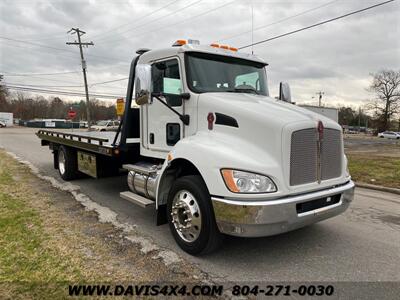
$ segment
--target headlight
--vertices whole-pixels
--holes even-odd
[[[277,188],[274,182],[268,177],[263,175],[242,171],[226,169],[222,169],[221,172],[222,176],[227,187],[231,192],[238,193],[269,193],[276,192]]]

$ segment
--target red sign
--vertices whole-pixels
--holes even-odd
[[[71,120],[72,119],[76,117],[76,112],[72,110],[68,111],[68,116]]]

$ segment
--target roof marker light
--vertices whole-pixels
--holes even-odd
[[[177,46],[182,46],[186,44],[187,44],[187,40],[181,39],[176,41],[175,42],[172,46],[174,47]]]
[[[172,46],[174,47],[177,46],[182,46],[187,44],[194,45],[200,45],[200,41],[199,40],[189,39],[188,40],[184,39],[180,39],[176,41],[175,42]]]

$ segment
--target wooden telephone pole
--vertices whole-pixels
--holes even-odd
[[[80,50],[81,62],[84,80],[86,99],[87,120],[88,124],[88,128],[90,131],[91,127],[90,106],[88,87],[87,81],[86,70],[86,62],[84,59],[82,46],[92,46],[95,44],[91,41],[92,42],[82,42],[81,40],[81,36],[87,33],[83,31],[78,28],[70,28],[72,29],[67,32],[73,34],[77,34],[78,42],[77,41],[73,42],[66,42],[67,45],[78,45]]]

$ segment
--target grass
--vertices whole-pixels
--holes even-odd
[[[371,155],[353,154],[347,154],[349,161],[349,167],[350,173],[352,177],[355,181],[383,186],[396,188],[400,188],[400,158],[395,157],[375,156]]]
[[[28,191],[21,191],[21,185],[18,181],[14,180],[11,174],[12,166],[8,165],[4,160],[3,154],[0,158],[0,248],[0,290],[5,298],[13,298],[17,295],[28,295],[33,298],[49,298],[46,289],[57,284],[61,286],[62,282],[73,281],[77,282],[83,279],[80,271],[71,264],[68,258],[60,255],[56,250],[48,247],[47,241],[51,238],[44,232],[43,223],[38,213],[26,204],[24,197]],[[61,289],[55,289],[52,297],[62,296],[65,292]]]
[[[141,245],[129,242],[127,238],[141,236],[133,229],[125,233],[108,223],[99,222],[97,214],[87,210],[69,194],[55,189],[29,172],[29,168],[17,162],[0,149],[0,299],[64,299],[68,297],[68,284],[104,284],[159,281],[189,283],[193,275],[203,279],[203,273],[185,260],[178,265],[168,266],[155,254],[162,254],[156,250],[143,255]]]

